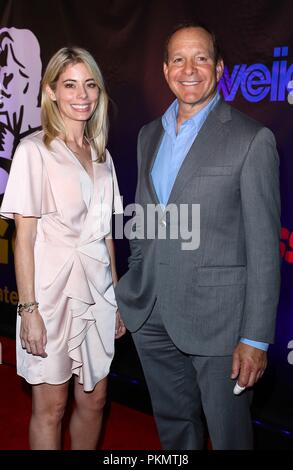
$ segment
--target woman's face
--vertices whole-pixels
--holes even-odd
[[[78,63],[73,65],[68,65],[58,79],[55,92],[53,92],[48,86],[47,91],[51,99],[57,102],[58,108],[61,116],[65,124],[70,125],[74,121],[80,121],[85,122],[91,117],[98,103],[99,89],[88,67],[83,63]]]

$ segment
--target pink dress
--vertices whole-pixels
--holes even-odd
[[[104,239],[111,234],[111,223],[112,213],[122,213],[123,210],[113,163],[110,155],[107,150],[105,163],[93,162],[93,183],[80,163],[60,138],[54,139],[49,151],[43,142],[43,131],[27,136],[19,145],[15,153],[0,213],[7,218],[14,218],[14,214],[38,217],[37,234],[34,250],[35,256],[35,291],[40,311],[46,326],[48,339],[46,350],[48,357],[43,358],[29,354],[21,346],[19,337],[20,317],[17,318],[17,372],[31,384],[60,384],[66,382],[73,374],[77,375],[86,392],[92,390],[97,382],[107,376],[114,353],[115,316],[117,308],[113,287],[109,255]],[[86,177],[89,185],[86,197],[84,192]],[[92,148],[92,161],[96,158]]]

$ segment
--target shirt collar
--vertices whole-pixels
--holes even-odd
[[[217,90],[216,94],[210,102],[203,108],[197,113],[192,116],[191,118],[184,122],[182,126],[191,126],[197,134],[205,121],[208,115],[218,102],[220,98],[219,92]],[[176,120],[179,106],[177,98],[171,104],[162,117],[162,124],[165,131],[172,136],[176,134]]]

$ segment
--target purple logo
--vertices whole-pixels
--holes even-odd
[[[221,91],[225,101],[232,102],[235,98],[239,91],[248,102],[258,102],[267,98],[271,101],[286,101],[290,91],[289,84],[293,77],[293,64],[288,64],[286,58],[288,55],[288,47],[284,46],[274,48],[274,60],[271,67],[260,63],[251,65],[243,64],[235,65],[230,74],[227,67],[225,67],[223,75],[218,85],[219,90]]]
[[[39,95],[42,65],[40,55],[40,47],[37,39],[31,30],[12,28],[0,28],[0,196],[4,193],[13,154],[18,143],[21,138],[37,129],[40,125],[40,118]]]

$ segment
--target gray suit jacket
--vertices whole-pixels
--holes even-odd
[[[168,204],[200,204],[200,247],[193,251],[181,250],[182,239],[154,239],[132,240],[128,271],[121,279],[116,288],[117,302],[127,329],[135,332],[147,320],[157,300],[166,329],[176,345],[185,353],[203,355],[227,355],[231,354],[240,337],[266,342],[273,342],[280,280],[279,232],[280,226],[279,173],[278,166],[279,162],[274,137],[271,131],[220,100],[216,107],[212,110],[194,142],[179,171],[169,199]],[[146,209],[148,204],[158,204],[150,173],[163,135],[161,119],[157,119],[141,129],[138,141],[138,181],[135,201]],[[160,217],[166,220],[167,230],[169,222],[162,211]]]

